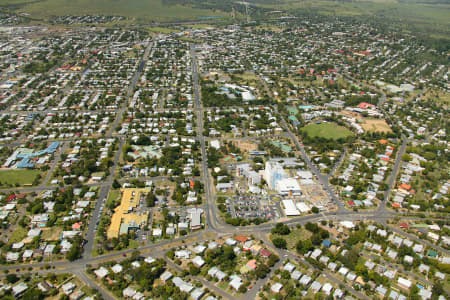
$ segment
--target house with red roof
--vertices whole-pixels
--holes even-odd
[[[72,229],[76,230],[80,230],[82,225],[82,222],[77,222],[72,225]]]
[[[375,109],[376,107],[375,105],[365,102],[361,102],[363,103],[360,103],[357,107],[361,109]]]
[[[260,255],[263,257],[268,257],[272,254],[269,250],[265,249],[263,249],[262,251],[261,249]]]
[[[247,266],[253,270],[257,269],[256,268],[256,261],[257,260],[253,259],[249,261],[248,260]]]
[[[405,229],[409,229],[409,224],[405,222],[401,222],[400,224],[399,222],[399,227]]]
[[[244,243],[250,239],[245,236],[241,235],[237,235],[234,239],[239,242],[242,243]]]
[[[409,191],[411,189],[411,185],[403,183],[399,185],[399,189],[401,189]]]

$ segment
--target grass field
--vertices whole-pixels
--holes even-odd
[[[158,33],[168,34],[171,33],[175,32],[179,32],[179,30],[165,27],[150,27],[146,28],[149,32]]]
[[[236,74],[237,77],[242,78],[242,80],[249,81],[257,81],[259,80],[257,76],[254,74],[250,72],[245,72],[242,74]]]
[[[41,238],[45,240],[50,241],[58,240],[60,236],[62,231],[63,231],[63,227],[61,226],[53,226],[49,228],[45,228],[42,232],[42,234]]]
[[[444,91],[438,90],[427,90],[423,98],[434,101],[439,104],[443,104],[446,105],[450,104],[450,93]]]
[[[303,228],[299,228],[301,229],[295,229],[291,230],[290,234],[286,236],[277,235],[273,235],[273,237],[279,237],[284,238],[287,242],[287,249],[292,250],[296,248],[296,244],[297,244],[299,240],[306,240],[310,238],[312,234],[307,230]]]
[[[21,241],[27,236],[28,229],[19,226],[15,228],[15,229],[11,235],[10,240],[9,238],[9,243],[13,244]]]
[[[48,19],[50,16],[73,15],[93,15],[97,14],[110,15],[117,15],[139,19],[160,21],[181,20],[191,20],[209,16],[226,16],[224,12],[194,8],[189,6],[177,5],[164,5],[161,0],[66,0],[18,1],[16,0],[4,0],[0,6],[5,6],[21,3],[18,12],[29,13],[32,18]]]
[[[0,186],[2,187],[6,187],[9,185],[14,185],[12,186],[19,185],[21,186],[26,185],[31,185],[34,181],[37,176],[42,172],[38,170],[0,170]]]
[[[116,204],[120,203],[119,197],[120,195],[120,191],[118,190],[110,190],[105,206],[108,207],[115,207],[116,205]]]
[[[314,124],[310,124],[301,129],[306,132],[310,137],[320,137],[328,139],[332,139],[336,140],[340,138],[345,138],[354,134],[351,131],[344,127],[340,126],[335,123],[329,123]]]

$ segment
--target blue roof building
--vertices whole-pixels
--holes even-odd
[[[22,169],[28,168],[32,168],[34,167],[34,163],[29,161],[31,160],[28,158],[24,158],[17,164],[17,168]]]
[[[327,238],[326,240],[323,240],[322,244],[324,247],[329,248],[331,245],[332,244],[331,241],[330,242]]]

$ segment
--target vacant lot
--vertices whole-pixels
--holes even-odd
[[[9,240],[9,242],[10,244],[17,243],[23,240],[27,235],[28,229],[19,226],[15,228]]]
[[[296,248],[296,244],[297,244],[299,240],[306,240],[310,238],[312,234],[307,230],[303,228],[296,228],[291,230],[290,234],[286,236],[277,235],[273,235],[273,237],[280,237],[284,238],[287,242],[287,249],[288,249],[292,250]]]
[[[424,95],[424,97],[425,99],[434,101],[439,104],[441,104],[448,105],[450,102],[450,93],[444,91],[436,90],[427,90],[427,91]]]
[[[9,185],[15,186],[16,185],[31,185],[39,174],[42,173],[38,170],[0,170],[0,186],[5,187]]]
[[[354,134],[351,131],[344,127],[340,126],[335,123],[323,123],[319,124],[309,124],[301,130],[305,131],[311,137],[320,137],[328,139],[332,139],[336,140],[340,138],[345,138]]]
[[[43,229],[41,238],[47,241],[54,241],[59,239],[61,234],[63,230],[63,227],[61,226],[51,226],[53,227],[45,228]]]
[[[379,119],[373,119],[363,118],[361,121],[361,125],[365,131],[384,132],[390,132],[392,131],[390,127],[385,120]]]

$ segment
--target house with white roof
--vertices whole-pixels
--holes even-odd
[[[287,272],[291,273],[295,270],[295,266],[293,264],[289,263],[288,263],[284,266],[283,270],[285,271],[289,271]]]
[[[166,270],[165,272],[161,274],[160,279],[165,282],[166,281],[172,278],[173,277],[172,273]]]
[[[283,286],[282,284],[277,282],[278,283],[273,284],[271,287],[271,291],[276,294],[278,294],[282,288]]]
[[[295,280],[299,280],[303,274],[300,271],[296,270],[291,273],[291,278]]]
[[[243,283],[241,278],[240,277],[236,275],[229,276],[231,280],[229,284],[230,286],[231,287],[237,291]]]
[[[412,286],[412,282],[409,280],[405,278],[401,277],[399,277],[397,282],[399,286],[405,289],[406,289],[410,290],[408,289]]]
[[[311,289],[316,293],[317,293],[321,290],[322,286],[322,284],[320,282],[316,281],[315,281],[311,284],[310,289]]]
[[[205,263],[205,261],[201,258],[203,257],[197,256],[193,258],[192,261],[193,264],[198,267],[202,267]]]
[[[333,288],[333,286],[329,283],[328,282],[324,284],[322,288],[322,290],[325,294],[329,296],[330,295]]]
[[[305,274],[305,275],[302,276],[300,280],[300,284],[301,284],[305,286],[309,284],[309,283],[312,279],[311,277]]]
[[[100,267],[100,268],[94,271],[95,275],[99,278],[101,279],[108,275],[109,273],[109,271],[104,267]]]

